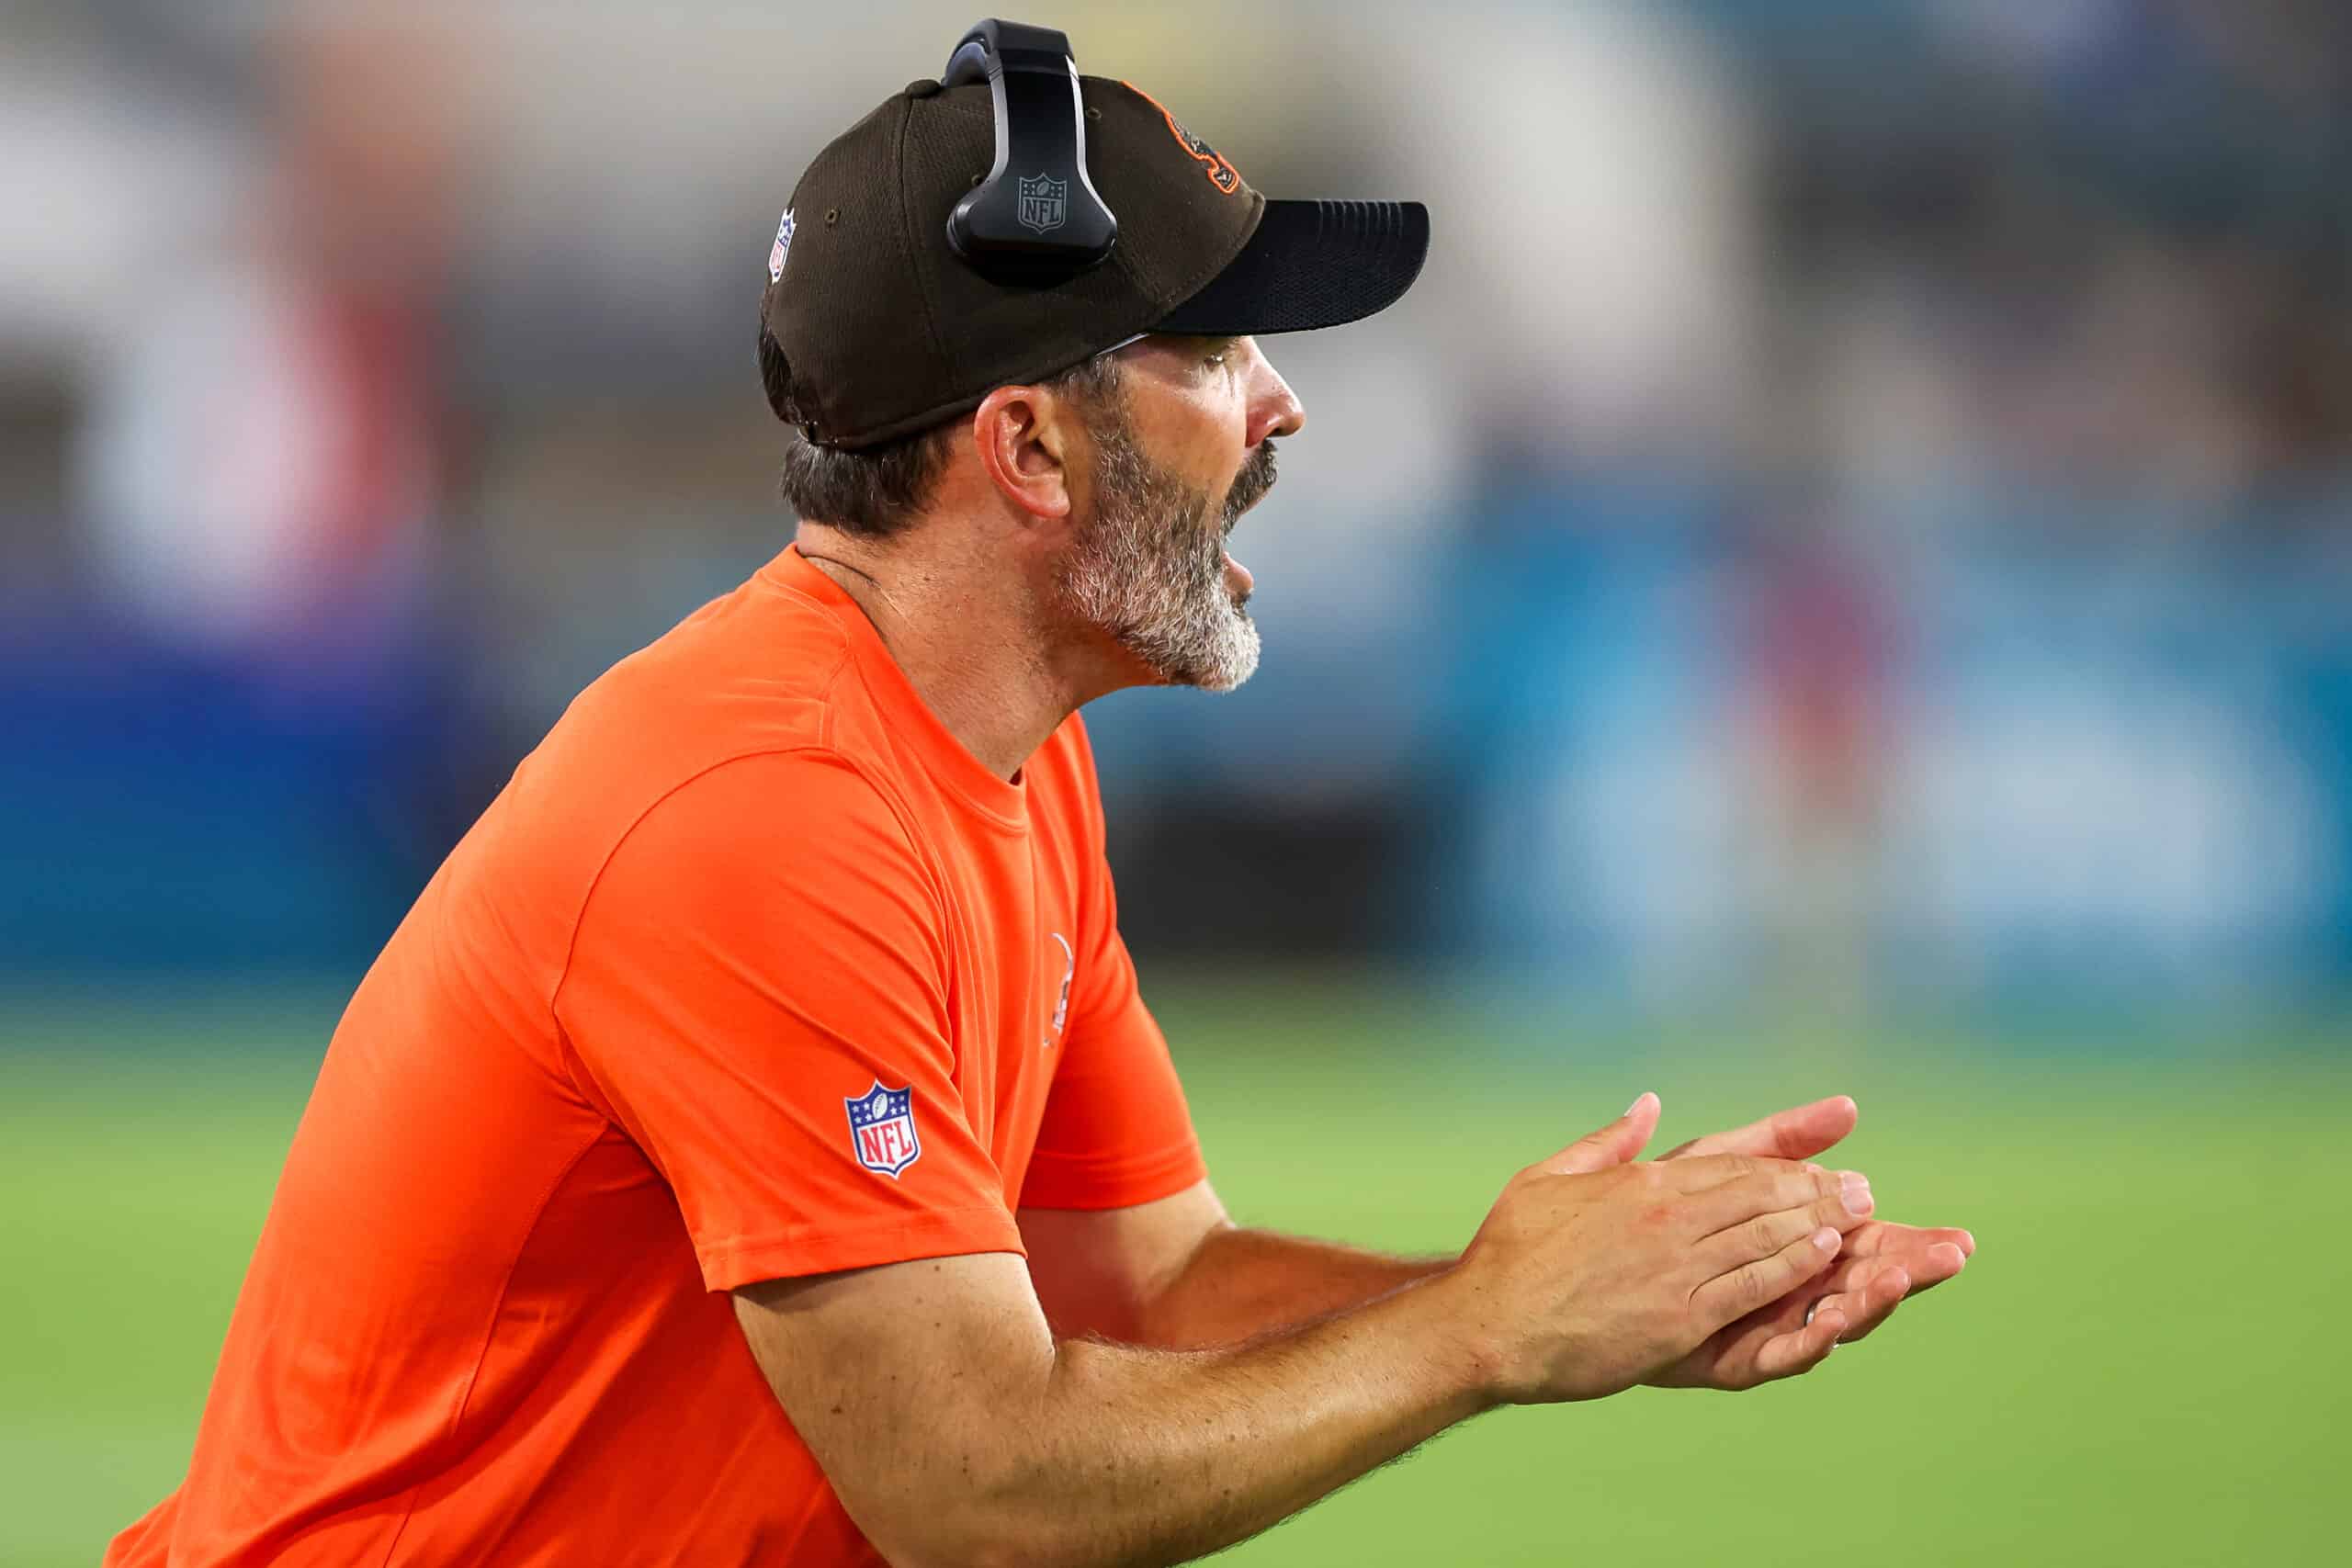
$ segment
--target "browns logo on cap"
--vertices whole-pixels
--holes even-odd
[[[1241,179],[1238,170],[1203,140],[1190,132],[1177,120],[1173,114],[1144,90],[1124,81],[1121,85],[1136,93],[1161,113],[1170,132],[1193,158],[1206,165],[1208,178],[1222,191],[1231,194],[1240,189]]]

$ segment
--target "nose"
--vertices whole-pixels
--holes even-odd
[[[1306,420],[1303,406],[1290,387],[1258,349],[1253,338],[1250,343],[1254,374],[1248,443],[1252,448],[1270,436],[1290,437],[1302,432]]]

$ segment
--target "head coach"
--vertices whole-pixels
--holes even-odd
[[[1739,1388],[1804,1371],[1962,1265],[1968,1235],[1876,1221],[1865,1181],[1808,1162],[1852,1128],[1851,1100],[1825,1100],[1643,1163],[1657,1099],[1513,1177],[1461,1256],[1414,1261],[1232,1225],[1211,1190],[1170,1056],[1119,936],[1082,703],[1136,683],[1233,687],[1258,661],[1249,575],[1224,549],[1305,416],[1258,338],[1368,317],[1408,289],[1428,247],[1428,215],[1415,203],[1272,201],[1140,89],[1076,73],[1061,34],[994,22],[820,152],[795,188],[766,258],[758,352],[768,400],[793,429],[784,491],[803,520],[793,547],[585,690],[435,874],[362,983],[334,1034],[239,1300],[183,1485],[112,1543],[110,1564],[1164,1563],[1201,1555],[1265,1528],[1450,1425],[1502,1404],[1589,1400],[1640,1383]]]

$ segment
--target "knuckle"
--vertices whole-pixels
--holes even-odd
[[[1734,1278],[1734,1295],[1744,1312],[1763,1304],[1776,1294],[1772,1260],[1769,1259],[1740,1269]]]
[[[1753,1177],[1738,1176],[1707,1190],[1710,1203],[1734,1209],[1742,1217],[1751,1216],[1770,1207],[1769,1194],[1760,1190]]]
[[[1739,1229],[1740,1244],[1750,1258],[1767,1258],[1779,1251],[1786,1241],[1770,1216],[1760,1216],[1746,1223]]]
[[[1689,1180],[1693,1189],[1719,1184],[1736,1179],[1741,1173],[1736,1156],[1693,1156],[1685,1162],[1689,1169]]]

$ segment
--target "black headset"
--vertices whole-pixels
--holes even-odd
[[[1118,221],[1090,182],[1085,153],[1085,110],[1069,39],[1061,31],[990,18],[978,23],[957,43],[941,80],[946,89],[988,81],[993,104],[995,160],[989,174],[957,203],[946,222],[949,245],[961,259],[991,281],[1043,287],[1062,282],[1099,265],[1110,254],[1117,238]]]

